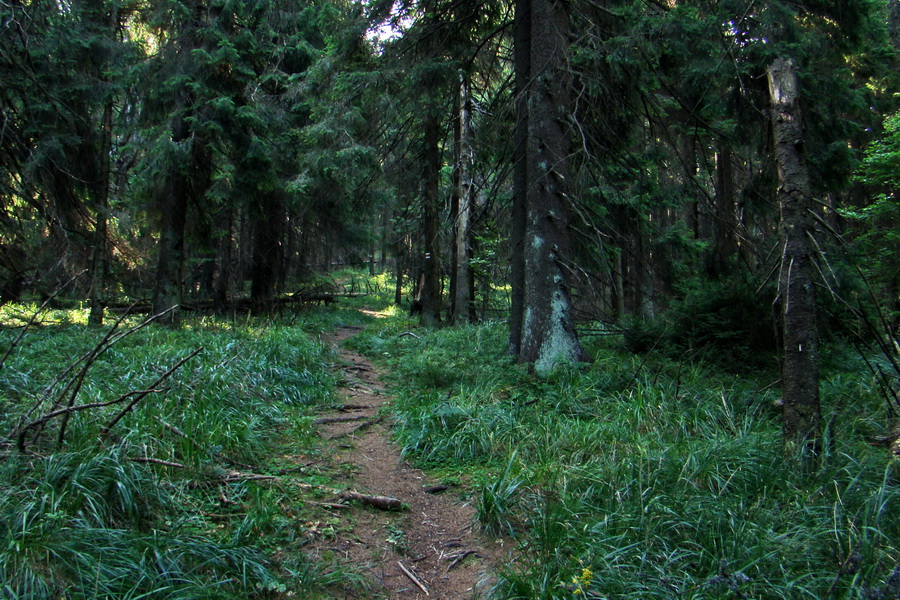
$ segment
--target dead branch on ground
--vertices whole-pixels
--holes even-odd
[[[361,493],[353,490],[340,490],[330,487],[299,482],[289,482],[302,489],[321,491],[332,494],[344,500],[356,501],[360,503],[380,510],[396,512],[406,510],[409,506],[401,500],[392,497]],[[267,475],[229,471],[223,477],[223,482],[277,480],[282,481],[280,477],[275,475]]]
[[[428,590],[422,582],[410,571],[402,564],[399,560],[397,563],[404,575],[406,575],[426,596],[430,595]]]
[[[73,400],[68,406],[52,410],[41,417],[19,427],[16,431],[14,436],[17,440],[17,446],[20,452],[26,453],[26,435],[30,430],[43,427],[49,421],[57,417],[63,417],[64,421],[73,413],[120,404],[131,399],[127,406],[114,417],[101,431],[103,435],[107,435],[112,427],[139,402],[148,395],[162,391],[157,387],[186,362],[204,349],[200,347],[182,359],[159,377],[149,386],[143,390],[133,391],[123,394],[114,400],[76,405]],[[60,439],[65,431],[60,432]]]

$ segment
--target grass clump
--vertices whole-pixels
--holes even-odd
[[[303,316],[286,320],[247,318],[240,322],[203,317],[188,319],[179,330],[149,326],[123,338],[97,357],[79,386],[69,388],[73,406],[103,403],[147,386],[178,361],[199,348],[203,349],[104,433],[121,404],[73,412],[64,432],[59,417],[26,432],[26,455],[16,450],[17,435],[3,437],[0,470],[0,598],[227,598],[328,597],[328,586],[352,587],[361,583],[359,576],[306,557],[302,549],[307,542],[302,512],[289,507],[303,506],[300,488],[254,480],[247,475],[291,472],[302,478],[296,459],[317,454],[319,445],[311,424],[315,408],[330,403],[336,382],[329,370],[332,355],[310,332],[324,327],[323,321]],[[80,313],[48,312],[10,354],[0,371],[0,432],[13,431],[24,422],[48,413],[80,363],[65,378],[58,377],[73,358],[87,354],[106,333],[84,327]],[[9,325],[0,334],[8,344],[18,332]]]
[[[621,342],[607,338],[592,345],[593,365],[559,368],[546,379],[533,379],[505,354],[506,329],[497,323],[431,331],[414,329],[411,321],[400,316],[378,322],[356,339],[357,347],[388,363],[399,398],[395,405],[398,435],[408,456],[469,484],[481,527],[490,534],[513,537],[519,544],[519,561],[500,571],[493,598],[840,598],[853,599],[891,597],[900,557],[900,486],[884,453],[866,444],[884,407],[865,371],[849,359],[826,372],[822,395],[829,439],[827,455],[818,471],[802,472],[783,459],[779,414],[774,405],[778,391],[769,385],[776,376],[755,369],[761,380],[738,376],[713,364],[677,362],[665,351],[642,357],[622,351]]]

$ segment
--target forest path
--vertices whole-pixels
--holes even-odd
[[[508,552],[501,541],[486,539],[477,534],[474,508],[460,500],[452,489],[436,491],[436,482],[430,482],[425,474],[404,462],[397,447],[389,439],[389,424],[380,415],[381,409],[390,402],[378,369],[364,357],[340,345],[361,328],[346,327],[322,340],[332,344],[339,356],[338,368],[343,376],[338,409],[317,419],[332,464],[351,489],[361,493],[396,498],[408,505],[410,509],[399,512],[389,512],[359,505],[335,511],[331,518],[340,518],[335,537],[316,540],[313,549],[361,570],[374,584],[371,597],[406,599],[428,598],[459,600],[481,597],[488,587],[490,572]]]

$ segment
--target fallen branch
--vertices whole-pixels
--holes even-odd
[[[63,421],[59,429],[58,444],[62,444],[70,414],[88,408],[97,408],[99,403],[91,403],[87,405],[76,405],[75,402],[87,375],[94,362],[113,345],[143,328],[169,311],[164,312],[150,317],[126,331],[117,333],[118,328],[124,320],[124,316],[116,321],[108,330],[100,341],[90,350],[73,361],[46,386],[38,401],[21,417],[9,437],[17,437],[19,450],[24,452],[24,433],[36,428],[34,439],[40,436],[43,425],[52,418],[62,415]],[[22,424],[52,395],[56,396],[47,414],[24,425]],[[106,406],[124,401],[135,392],[132,392],[104,405]],[[53,390],[67,378],[69,379],[58,393]],[[76,373],[72,374],[79,363],[84,363]]]
[[[135,457],[127,459],[133,462],[158,464],[160,465],[183,469],[187,467],[182,464],[178,463],[155,458],[149,457]]]
[[[339,497],[348,500],[354,500],[368,506],[387,511],[403,511],[406,507],[405,503],[398,499],[390,497],[384,496],[363,494],[352,490],[347,490],[338,493]]]
[[[186,362],[201,352],[205,348],[199,347],[190,354],[179,361],[164,373],[146,389],[136,393],[132,392],[135,398],[106,425],[101,430],[101,435],[107,435],[113,426],[114,426],[139,402],[145,397],[151,393],[159,391],[154,388],[169,377]]]
[[[0,357],[0,370],[12,352],[18,345],[44,309],[49,304],[67,287],[80,276],[87,272],[86,268],[72,277],[66,282],[57,288],[40,306],[33,314],[20,333],[12,343],[10,343],[2,357]]]
[[[278,476],[272,475],[265,475],[232,471],[226,474],[222,481],[227,483],[239,481],[250,481],[273,480],[278,479]]]
[[[446,572],[448,572],[459,564],[467,557],[474,554],[477,555],[477,552],[470,550],[466,550],[458,553],[454,555],[450,555],[455,558],[454,559],[447,568]]]
[[[337,496],[342,499],[357,501],[365,505],[382,510],[389,511],[402,511],[408,508],[407,504],[398,499],[390,497],[376,495],[364,494],[351,490],[339,490],[329,487],[298,482],[294,484],[304,489],[323,491]]]
[[[377,408],[377,406],[371,405],[347,404],[345,404],[337,407],[336,406],[336,410],[343,411],[364,410]]]
[[[385,496],[365,494],[351,490],[340,490],[324,486],[298,482],[292,482],[302,489],[323,491],[334,495],[344,500],[356,501],[371,507],[387,511],[402,511],[408,508],[407,504],[398,499]],[[266,475],[229,471],[222,478],[223,482],[280,480],[278,475]]]
[[[313,424],[317,425],[337,423],[351,422],[364,420],[370,418],[366,415],[358,415],[356,416],[330,417],[317,419],[313,421]]]
[[[334,503],[317,502],[315,501],[305,500],[304,502],[311,505],[316,506],[323,508],[330,509],[339,509],[346,510],[352,508],[346,504]]]
[[[333,440],[339,438],[348,436],[352,436],[359,432],[380,422],[381,422],[382,418],[378,417],[380,418],[370,420],[362,423],[349,431],[331,436],[329,439]]]
[[[422,582],[405,567],[402,562],[398,561],[398,565],[403,573],[427,596],[430,595],[427,589]]]
[[[155,420],[164,426],[164,428],[170,431],[176,435],[188,441],[196,447],[198,444],[179,428],[169,423],[157,416],[153,416]]]

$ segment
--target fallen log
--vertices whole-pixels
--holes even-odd
[[[356,501],[360,503],[380,510],[397,512],[407,510],[408,504],[399,499],[391,497],[371,494],[365,494],[351,490],[340,490],[330,487],[299,482],[292,482],[297,486],[304,489],[323,491],[334,495],[344,500]],[[277,475],[263,475],[251,473],[245,473],[234,471],[224,473],[223,482],[249,481],[281,480]]]

